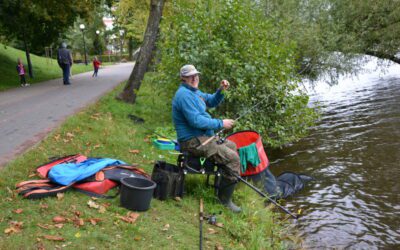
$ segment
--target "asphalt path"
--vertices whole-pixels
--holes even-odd
[[[56,79],[40,83],[25,87],[21,87],[2,92],[0,92],[0,167],[4,166],[11,160],[39,142],[50,132],[64,121],[68,117],[85,107],[89,104],[93,103],[106,93],[110,91],[123,81],[127,80],[133,68],[134,63],[122,63],[117,65],[109,66],[100,69],[97,78],[92,77],[92,72],[84,73],[72,76],[71,85],[62,85],[62,79]]]

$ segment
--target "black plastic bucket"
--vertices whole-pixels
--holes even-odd
[[[133,177],[126,177],[121,180],[122,185],[121,186],[121,190],[120,201],[122,206],[128,209],[136,211],[145,211],[149,209],[154,190],[156,187],[156,183],[148,179]]]

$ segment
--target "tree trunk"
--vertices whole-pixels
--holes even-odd
[[[128,45],[129,61],[133,61],[133,41],[132,37],[129,37],[128,44]]]
[[[142,81],[147,70],[149,64],[152,59],[156,41],[158,34],[160,21],[162,16],[162,12],[164,4],[164,0],[151,0],[151,4],[150,13],[147,26],[144,37],[143,43],[138,56],[138,60],[137,60],[129,78],[128,81],[123,90],[116,98],[126,102],[134,104],[136,100],[137,93],[140,87]]]
[[[30,78],[34,78],[33,74],[33,70],[30,56],[28,45],[26,41],[25,35],[24,37],[24,44],[26,56],[28,66],[28,70]]]

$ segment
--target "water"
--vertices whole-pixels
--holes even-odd
[[[268,152],[271,163],[271,170],[276,175],[283,171],[289,171],[305,173],[317,178],[285,205],[293,209],[303,209],[303,215],[296,223],[296,227],[304,241],[303,246],[307,249],[400,249],[400,65],[392,65],[385,75],[376,71],[364,73],[357,78],[341,78],[338,85],[331,87],[319,82],[314,91],[309,89],[311,96],[311,103],[319,102],[322,107],[322,116],[320,121],[308,137],[282,149]],[[376,61],[372,61],[368,67],[372,69]]]

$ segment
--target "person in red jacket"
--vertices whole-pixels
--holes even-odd
[[[96,55],[93,60],[94,73],[93,73],[92,77],[97,77],[98,73],[98,70],[101,64],[101,62],[97,59]]]
[[[29,85],[26,81],[25,75],[25,71],[24,66],[21,59],[19,57],[17,60],[17,64],[16,69],[20,78],[21,86],[29,86]]]

